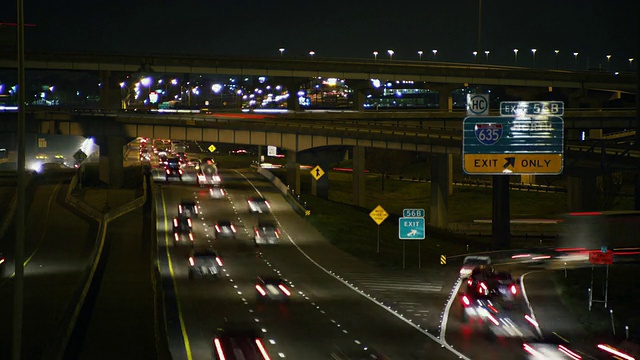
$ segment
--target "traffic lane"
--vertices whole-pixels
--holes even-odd
[[[342,326],[353,329],[353,333],[362,334],[364,338],[369,338],[374,345],[392,358],[407,358],[429,354],[435,351],[444,353],[445,357],[454,355],[446,350],[442,350],[439,343],[428,338],[417,330],[327,274],[309,261],[298,249],[289,245],[282,244],[271,247],[260,247],[268,262],[274,266],[283,268],[285,273],[297,284],[298,289],[310,294],[309,299],[321,306],[321,301],[328,305],[323,308],[329,308],[334,317],[334,321]],[[248,194],[254,194],[258,191],[272,202],[271,210],[276,219],[281,211],[293,211],[279,193],[275,193],[273,187],[265,181],[255,177],[252,173],[242,172],[243,179],[252,181],[254,186],[248,189],[236,180],[237,189],[227,189],[231,198],[238,202]],[[329,251],[325,241],[319,240],[319,235],[314,242],[325,250]],[[371,314],[374,314],[376,326],[362,326],[372,323]],[[252,218],[246,211],[241,217]],[[303,230],[309,232],[310,225],[305,223],[307,227]],[[399,341],[395,338],[402,338],[406,343]]]
[[[188,276],[183,248],[176,248],[172,250],[174,262],[173,266],[179,294],[181,298],[183,313],[193,356],[197,358],[210,354],[211,342],[215,329],[211,324],[222,322],[223,317],[232,322],[255,322],[255,325],[267,330],[264,334],[272,340],[270,329],[275,328],[276,338],[286,340],[276,340],[276,344],[281,346],[277,353],[290,354],[300,354],[296,356],[286,355],[295,358],[311,358],[326,359],[335,343],[317,340],[318,333],[323,331],[321,323],[309,317],[310,305],[298,312],[298,304],[288,307],[291,312],[273,314],[269,310],[263,313],[256,311],[255,297],[256,291],[253,286],[257,275],[266,273],[270,270],[261,259],[256,258],[254,249],[247,239],[217,239],[215,248],[223,260],[226,275],[238,273],[238,279],[232,276],[227,277],[232,286],[223,287],[216,280],[204,279],[185,280]],[[214,207],[216,211],[211,212],[203,203],[202,212],[206,220],[208,214],[214,214],[222,209],[219,205]],[[324,326],[326,331],[339,332],[336,328],[331,326],[330,321],[326,320]],[[342,339],[341,348],[346,348],[351,342],[347,339]],[[308,357],[315,353],[319,354],[318,357]],[[260,320],[264,315],[265,319],[257,323],[255,319]],[[201,238],[200,234],[196,234],[196,239]],[[202,318],[211,320],[202,322]],[[244,305],[242,310],[238,304]],[[209,307],[215,308],[208,312]],[[332,339],[331,335],[325,339]]]
[[[97,223],[67,206],[64,199],[67,189],[65,185],[39,185],[34,194],[27,216],[27,224],[25,240],[26,260],[24,289],[23,358],[39,358],[51,339],[66,325],[60,323],[62,313],[66,310],[71,298],[78,286],[97,236]],[[13,297],[10,286],[3,286],[0,298],[0,318],[11,319],[11,313]],[[11,326],[2,326],[0,330],[0,358],[8,358],[11,338]]]
[[[571,310],[562,301],[557,291],[551,275],[550,271],[528,272],[523,281],[526,286],[527,295],[531,306],[542,331],[543,336],[561,342],[566,342],[568,347],[584,356],[589,356],[600,359],[606,359],[610,358],[597,350],[597,344],[607,341],[598,342],[588,330],[576,319]]]
[[[525,355],[522,345],[524,339],[531,339],[537,336],[534,328],[524,320],[524,315],[528,313],[524,300],[520,296],[513,310],[503,309],[496,305],[499,311],[494,317],[499,323],[498,327],[486,319],[470,318],[465,322],[463,318],[463,307],[460,299],[462,294],[458,294],[452,301],[452,305],[449,312],[445,337],[447,342],[467,356],[473,359],[480,358],[513,359],[522,359]]]
[[[288,302],[257,301],[259,296],[255,286],[257,276],[278,276],[288,280],[288,274],[281,272],[277,272],[262,258],[250,253],[231,254],[228,249],[230,246],[245,247],[251,247],[247,244],[238,244],[239,240],[223,239],[221,243],[233,242],[236,244],[220,244],[225,250],[225,267],[234,285],[234,289],[242,300],[255,323],[264,333],[265,339],[270,343],[275,342],[269,351],[274,359],[277,355],[282,354],[288,358],[299,359],[327,359],[334,348],[349,348],[353,350],[367,345],[359,341],[357,335],[351,333],[330,317],[322,307],[300,294],[298,285],[294,283],[287,283],[288,287],[292,294]],[[355,341],[360,342],[359,346]]]
[[[251,313],[259,320],[259,324],[263,329],[267,330],[268,340],[274,340],[278,346],[277,352],[291,358],[320,359],[326,359],[334,349],[338,348],[355,352],[361,351],[366,345],[343,330],[328,318],[322,309],[308,300],[296,293],[295,286],[291,288],[293,294],[288,304],[271,303],[257,303],[257,292],[254,286],[257,276],[286,276],[286,274],[279,274],[257,253],[249,232],[244,235],[241,231],[236,239],[225,238],[215,239],[214,247],[222,258],[225,264],[226,273],[234,283],[234,287]],[[203,214],[214,216],[234,206],[232,201],[224,207],[224,202],[213,202],[201,201]],[[240,206],[244,209],[244,203]]]
[[[426,267],[418,271],[389,271],[367,264],[340,250],[331,244],[312,226],[295,212],[291,206],[273,186],[260,175],[252,171],[243,171],[242,174],[270,201],[272,214],[261,215],[257,218],[266,219],[270,218],[277,219],[283,232],[279,246],[289,246],[293,244],[286,235],[291,236],[296,245],[322,266],[338,275],[363,291],[389,305],[400,314],[432,332],[439,332],[443,311],[450,294],[453,285],[457,279],[457,269]],[[245,212],[240,216],[246,218],[245,223],[257,222],[256,217]],[[261,248],[266,248],[272,245],[262,245]],[[231,191],[232,196],[236,193]]]
[[[284,274],[288,274],[288,279],[296,284],[296,288],[301,291],[313,302],[324,309],[327,315],[343,328],[358,337],[363,343],[372,344],[390,358],[407,359],[434,356],[438,358],[458,358],[454,354],[442,348],[439,342],[434,341],[407,323],[353,290],[315,266],[294,247],[290,246],[275,246],[262,249],[265,259]]]

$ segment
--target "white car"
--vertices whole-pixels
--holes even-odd
[[[490,256],[466,256],[463,261],[463,264],[461,268],[459,273],[462,278],[468,277],[472,272],[475,267],[481,265],[491,265],[491,260]]]

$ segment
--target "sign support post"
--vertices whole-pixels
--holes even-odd
[[[402,240],[403,248],[402,246],[403,250],[403,271],[406,267],[406,262],[405,245],[406,241]]]
[[[377,233],[377,238],[376,253],[379,254],[380,252],[380,225],[389,215],[380,204],[375,209],[370,212],[370,216],[378,226]]]

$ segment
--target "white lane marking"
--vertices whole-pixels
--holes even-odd
[[[382,302],[376,300],[370,296],[359,290],[332,272],[322,266],[314,260],[305,252],[297,244],[287,232],[286,234],[288,239],[304,257],[308,259],[313,264],[328,275],[329,275],[354,291],[377,305],[402,321],[428,337],[435,342],[439,344],[444,348],[458,356],[462,359],[471,360],[471,359],[455,349],[445,341],[441,335],[442,340],[439,339],[411,321],[383,304]],[[236,170],[235,171],[239,174],[251,185],[258,194],[262,196],[258,189],[253,184],[245,175]],[[274,215],[275,220],[282,229],[282,227],[276,216]],[[446,325],[446,317],[443,323],[443,329]],[[457,284],[458,289],[461,284]]]
[[[447,303],[445,309],[443,313],[443,319],[442,319],[440,335],[441,342],[447,346],[450,346],[446,341],[445,337],[449,314],[451,307],[453,303],[456,299],[460,288],[462,284],[462,278],[458,278],[458,279],[454,287]]]
[[[525,276],[532,273],[536,272],[538,271],[532,271],[524,274],[520,276],[520,281],[522,292],[524,298],[532,318],[535,320],[538,325],[535,327],[540,338],[544,337],[543,336],[540,327],[539,323],[536,318],[535,314],[532,308],[526,292],[524,279],[525,281]]]

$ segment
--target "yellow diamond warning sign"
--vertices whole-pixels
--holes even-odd
[[[316,179],[314,180],[319,180],[325,173],[319,165],[318,165],[311,170],[311,175]]]
[[[213,153],[216,149],[216,148],[212,143],[208,148],[209,151]]]
[[[380,204],[376,208],[371,211],[370,216],[379,226],[389,215]]]

